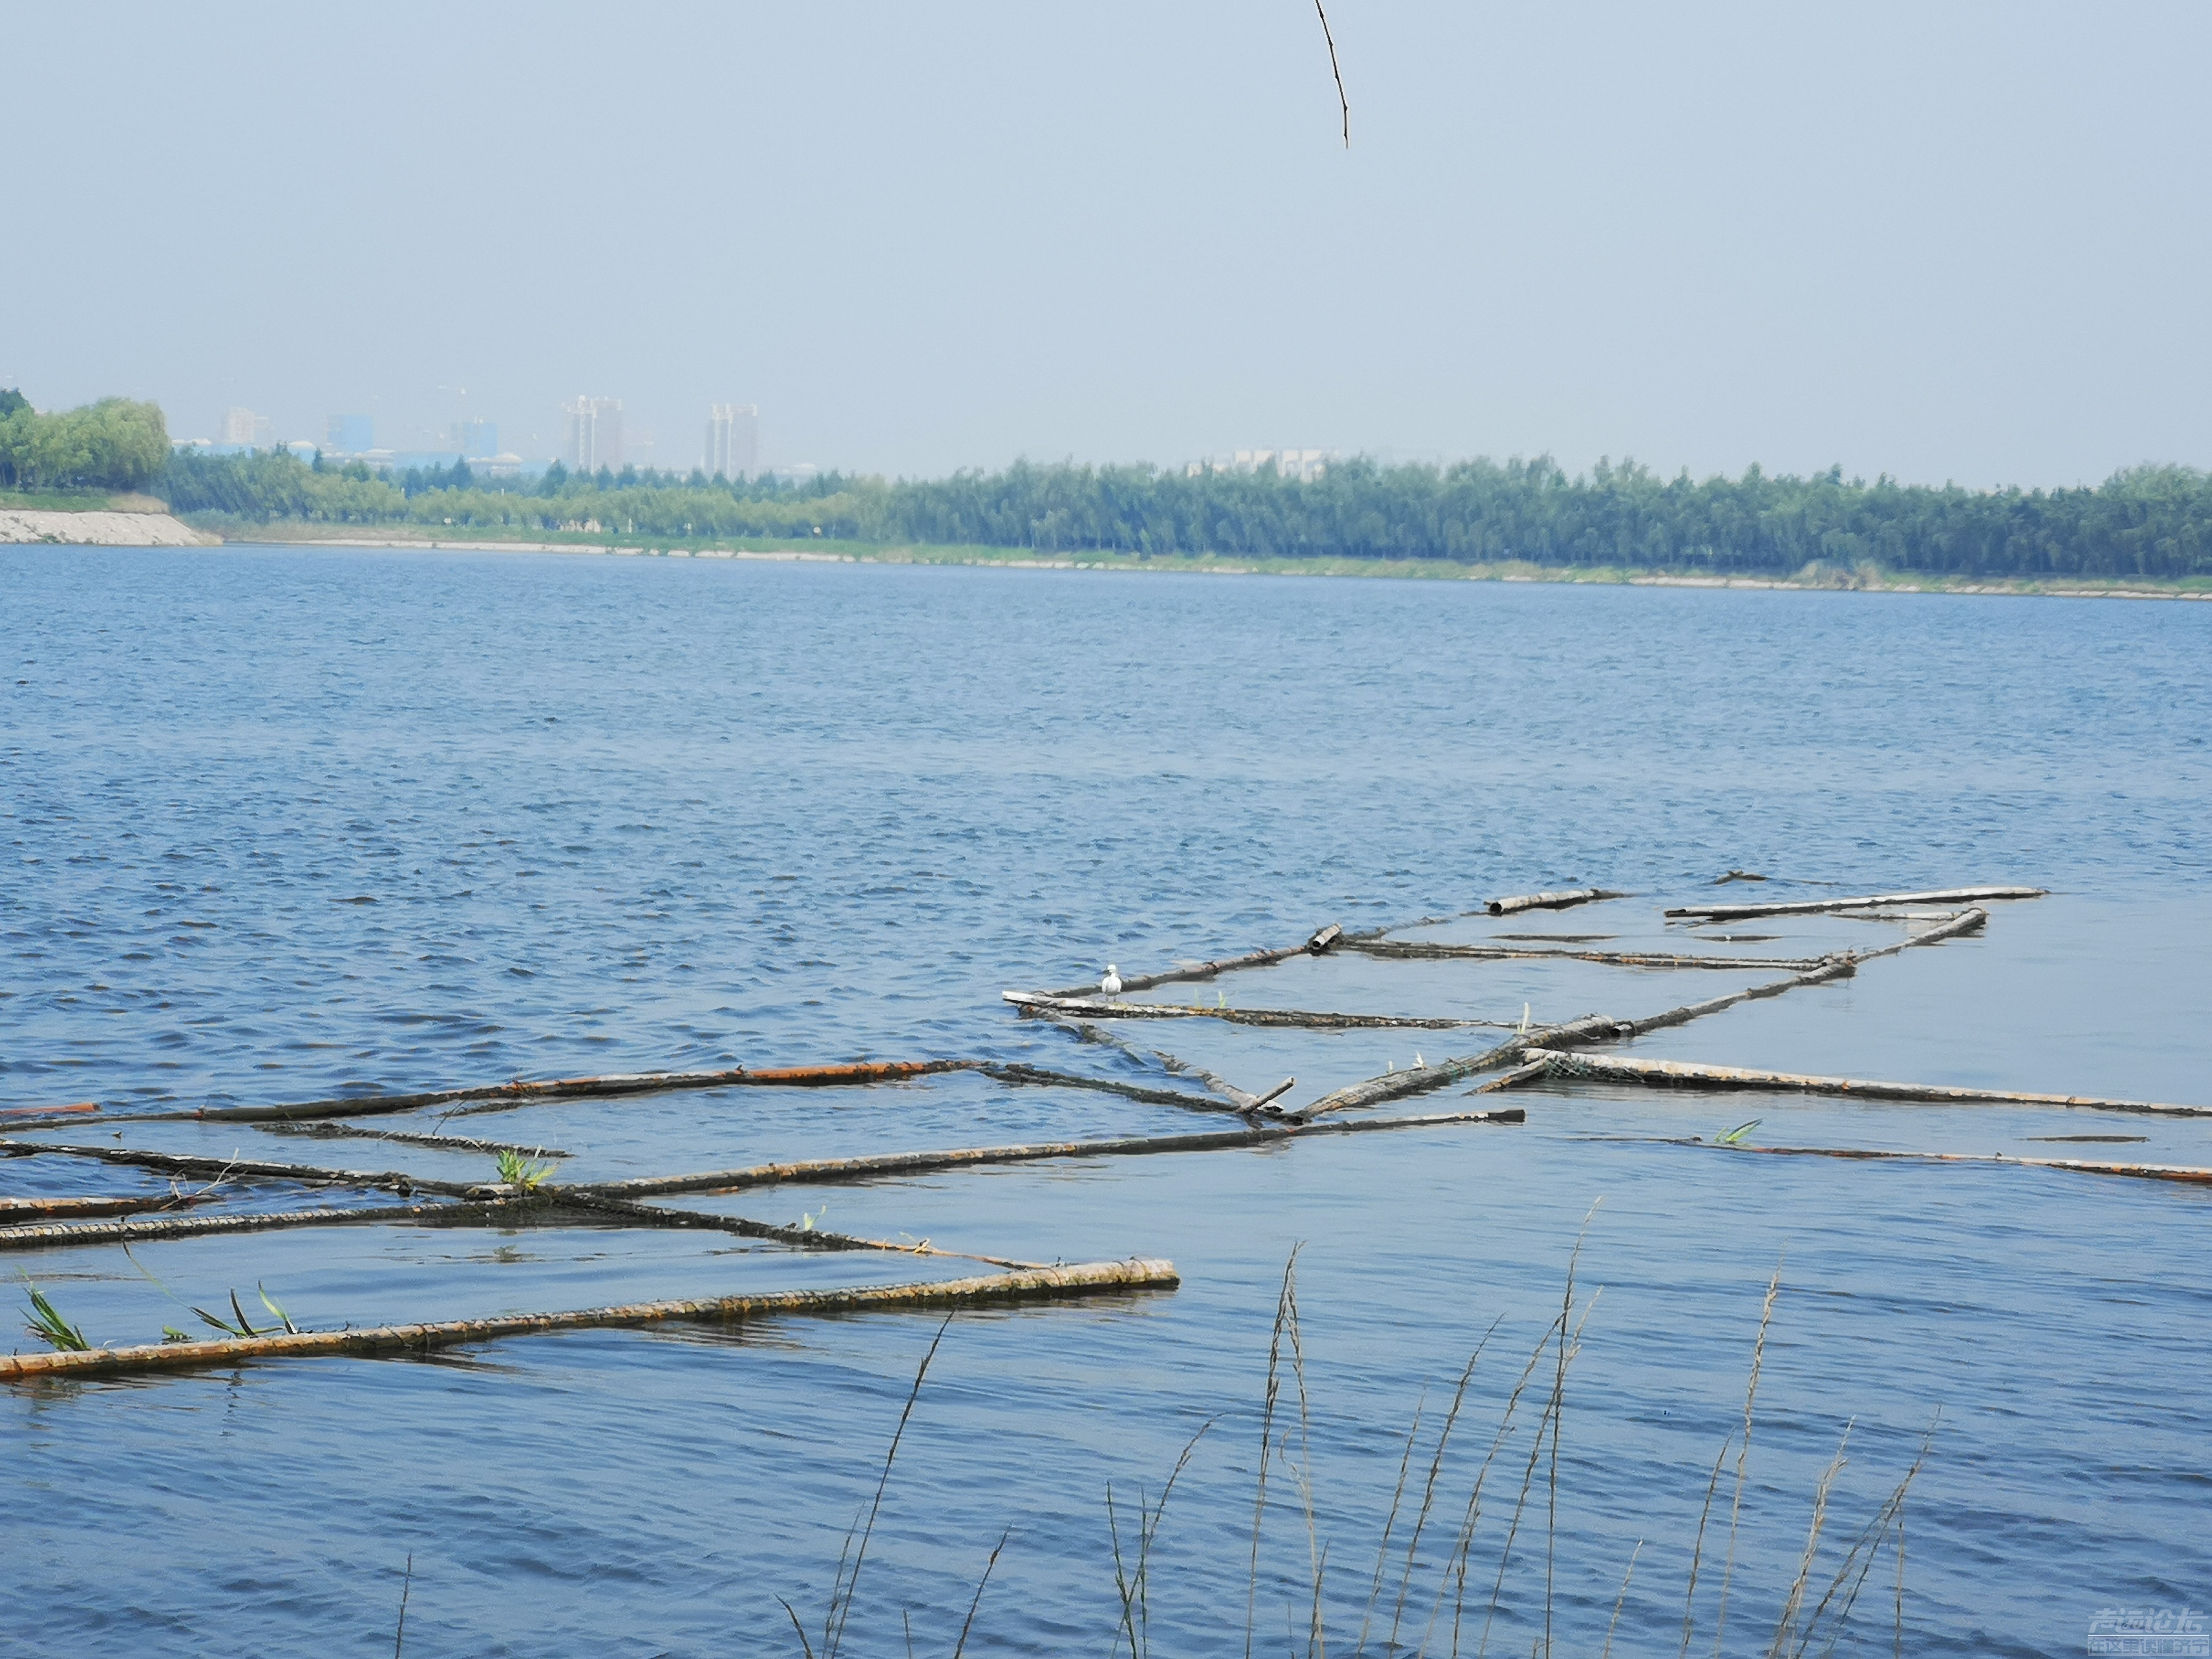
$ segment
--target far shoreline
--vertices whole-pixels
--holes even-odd
[[[369,526],[305,522],[252,524],[194,514],[187,522],[201,532],[220,533],[230,544],[343,548],[359,550],[499,552],[989,568],[1208,575],[1267,575],[1790,591],[1837,591],[1988,596],[2212,600],[2212,578],[1953,577],[1885,570],[1865,564],[1854,568],[1814,565],[1791,574],[1723,574],[1631,567],[1547,566],[1527,562],[1466,562],[1422,559],[1388,560],[1335,557],[1263,558],[1224,555],[1145,555],[1098,551],[1068,553],[1018,548],[848,542],[826,538],[610,537],[605,532],[538,532],[506,535],[480,528]]]

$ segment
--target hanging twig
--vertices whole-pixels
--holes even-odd
[[[1349,149],[1349,114],[1348,101],[1346,97],[1332,32],[1321,0],[1316,0],[1316,11],[1323,28],[1334,79],[1340,96],[1344,146]]]

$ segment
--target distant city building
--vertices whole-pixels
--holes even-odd
[[[495,457],[500,453],[497,422],[483,420],[465,420],[453,424],[451,429],[452,443],[460,454],[470,460]]]
[[[623,406],[620,399],[580,396],[575,401],[562,407],[568,416],[568,438],[564,460],[572,471],[596,471],[604,467],[619,470],[623,464]]]
[[[754,404],[711,404],[707,423],[703,470],[711,476],[719,475],[731,480],[749,480],[757,476],[758,447],[758,408]]]
[[[368,415],[334,415],[327,416],[325,447],[328,452],[351,456],[366,454],[375,447],[374,419]]]
[[[274,422],[268,417],[258,416],[249,409],[234,407],[226,411],[220,423],[217,442],[222,445],[262,448],[274,447]]]

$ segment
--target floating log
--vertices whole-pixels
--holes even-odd
[[[1629,896],[1627,893],[1595,888],[1559,890],[1488,900],[1484,907],[1488,915],[1499,916],[1537,908],[1555,909],[1568,908],[1589,902]]]
[[[1119,1036],[1092,1024],[1042,1015],[1060,1029],[1071,1032],[1081,1042],[1114,1047],[1141,1064],[1158,1065],[1172,1075],[1194,1077],[1241,1113],[1253,1115],[1296,1085],[1296,1077],[1287,1078],[1263,1095],[1253,1095],[1208,1070],[1193,1065],[1162,1050],[1141,1050]]]
[[[239,1212],[188,1217],[126,1217],[112,1220],[0,1227],[0,1250],[150,1241],[325,1225],[397,1224],[457,1224],[513,1220],[519,1225],[526,1211],[542,1210],[543,1205],[497,1201],[283,1212]]]
[[[2088,1097],[1999,1091],[1799,1074],[1705,1064],[1530,1049],[1527,1053],[1530,1063],[1541,1060],[1551,1075],[1636,1084],[1656,1088],[1754,1089],[1936,1104],[2011,1104],[2188,1117],[2212,1115],[2212,1108]]]
[[[1318,1116],[1431,1091],[1480,1073],[1521,1066],[1533,1049],[1562,1049],[1625,1038],[1686,1023],[1747,1000],[1777,996],[1794,988],[1850,976],[1856,969],[1851,959],[1839,956],[1805,973],[1632,1021],[1597,1015],[1517,1034],[1484,1053],[1374,1078],[1336,1091],[1297,1111],[1284,1114],[1286,1120],[1308,1123]]]
[[[564,1159],[574,1155],[564,1149],[438,1133],[375,1129],[325,1121],[304,1122],[270,1121],[253,1126],[263,1133],[321,1139],[372,1139],[449,1151],[495,1155],[503,1151],[527,1157]]]
[[[1495,1024],[1498,1022],[1450,1018],[1421,1018],[1269,1009],[1208,1008],[1195,1005],[1128,1003],[1097,998],[1076,999],[1048,993],[1011,991],[1002,992],[1002,1000],[1024,1010],[1084,1019],[1208,1018],[1231,1023],[1264,1026],[1328,1029],[1410,1028],[1416,1029],[1449,1029]]]
[[[206,1193],[172,1193],[131,1195],[97,1196],[16,1197],[0,1198],[0,1224],[11,1224],[28,1219],[81,1218],[126,1215],[182,1207],[204,1201]]]
[[[1667,919],[1698,918],[1712,921],[1729,921],[1768,916],[1801,915],[1906,905],[2002,899],[2024,899],[2045,896],[2047,890],[2028,887],[1974,887],[1832,899],[1727,906],[1685,907],[1666,909]]]
[[[773,1164],[686,1176],[642,1177],[562,1190],[580,1199],[625,1199],[686,1193],[721,1193],[777,1183],[832,1184],[984,1165],[1082,1158],[1122,1157],[1211,1151],[1275,1143],[1310,1135],[1475,1124],[1517,1125],[1526,1121],[1523,1109],[1507,1109],[1299,1127],[1286,1121],[1215,1132],[874,1155],[851,1158]]]
[[[224,1106],[129,1114],[132,1121],[194,1121],[261,1122],[388,1115],[434,1106],[478,1102],[499,1103],[491,1109],[554,1099],[610,1097],[741,1086],[827,1087],[866,1085],[975,1067],[972,1060],[855,1062],[815,1066],[621,1074],[537,1081],[525,1079],[412,1094],[363,1096],[268,1106]]]
[[[70,1156],[174,1174],[289,1180],[315,1185],[337,1185],[410,1191],[417,1190],[464,1197],[481,1184],[447,1182],[396,1171],[367,1172],[252,1160],[173,1154],[129,1147],[88,1146],[0,1139],[0,1156],[53,1155]]]
[[[2132,1164],[1995,1154],[1983,1155],[1862,1149],[1758,1146],[1668,1139],[1655,1140],[1655,1144],[1691,1146],[1719,1152],[1786,1157],[1820,1157],[1858,1161],[1896,1161],[1917,1163],[1972,1164],[2041,1169],[2191,1184],[2212,1185],[2212,1169],[2191,1166]]]
[[[98,1103],[81,1103],[52,1107],[21,1107],[0,1109],[0,1120],[45,1119],[66,1120],[82,1115],[99,1112],[101,1109]],[[10,1127],[23,1127],[11,1121]]]
[[[1869,961],[1893,955],[1909,948],[1941,943],[1947,939],[1981,929],[1989,921],[1989,912],[1975,906],[1960,913],[1941,925],[1908,936],[1903,939],[1877,949],[1847,953],[1854,962]]]
[[[1339,1090],[1304,1108],[1282,1114],[1285,1121],[1309,1125],[1320,1116],[1429,1091],[1482,1072],[1521,1064],[1524,1050],[1531,1045],[1559,1047],[1578,1041],[1602,1042],[1626,1033],[1623,1023],[1607,1017],[1592,1015],[1568,1024],[1538,1028],[1515,1036],[1482,1053],[1389,1073]]]
[[[1557,948],[1377,940],[1357,942],[1346,947],[1359,953],[1386,959],[1568,959],[1611,965],[1648,968],[1735,969],[1770,969],[1804,970],[1819,965],[1819,958],[1801,959],[1727,957],[1698,954],[1589,951]]]
[[[817,1227],[783,1225],[709,1212],[670,1210],[599,1194],[583,1194],[568,1188],[566,1194],[572,1202],[613,1221],[667,1229],[708,1230],[748,1237],[769,1240],[804,1249],[834,1251],[866,1250],[974,1261],[1007,1268],[1032,1269],[1046,1264],[941,1249],[927,1241],[892,1241],[855,1236]]]
[[[1218,959],[1150,975],[1123,976],[1123,991],[1135,993],[1168,983],[1211,979],[1222,974],[1274,965],[1302,955],[1322,955],[1345,939],[1363,936],[1346,935],[1340,924],[1332,923],[1317,930],[1304,942],[1292,947],[1255,951],[1241,957]],[[1048,994],[1059,998],[1079,999],[1097,994],[1097,981]]]
[[[412,1355],[508,1338],[591,1328],[644,1328],[677,1321],[732,1324],[763,1318],[1018,1303],[1132,1291],[1173,1289],[1180,1281],[1170,1261],[1133,1258],[1126,1261],[1079,1264],[955,1280],[822,1291],[791,1291],[698,1300],[672,1300],[576,1310],[331,1332],[289,1334],[212,1341],[0,1356],[0,1380],[96,1376],[224,1366],[248,1360],[311,1356]]]
[[[1019,1086],[1054,1086],[1074,1087],[1112,1093],[1148,1103],[1168,1104],[1205,1112],[1236,1111],[1241,1109],[1225,1101],[1114,1080],[1089,1078],[1021,1063],[980,1063],[975,1069],[995,1080]]]

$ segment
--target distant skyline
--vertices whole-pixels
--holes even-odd
[[[158,399],[177,435],[213,437],[233,407],[269,417],[276,438],[320,440],[332,415],[371,415],[383,447],[430,449],[472,421],[528,459],[562,454],[577,395],[622,399],[628,458],[684,471],[701,460],[712,406],[758,405],[759,462],[926,476],[1028,458],[1162,464],[1283,447],[1399,459],[1551,453],[1571,471],[1629,454],[1662,471],[1820,471],[1969,484],[2076,484],[2146,459],[2212,465],[2212,220],[2201,173],[2212,145],[2212,8],[2154,3],[1517,8],[1337,0],[1329,8],[1352,111],[1346,150],[1313,8],[1288,0],[1226,0],[1219,6],[811,8],[667,3],[639,21],[585,5],[181,12],[150,5],[10,9],[11,126],[29,161],[10,178],[11,258],[0,265],[0,379],[49,408],[118,394]]]

